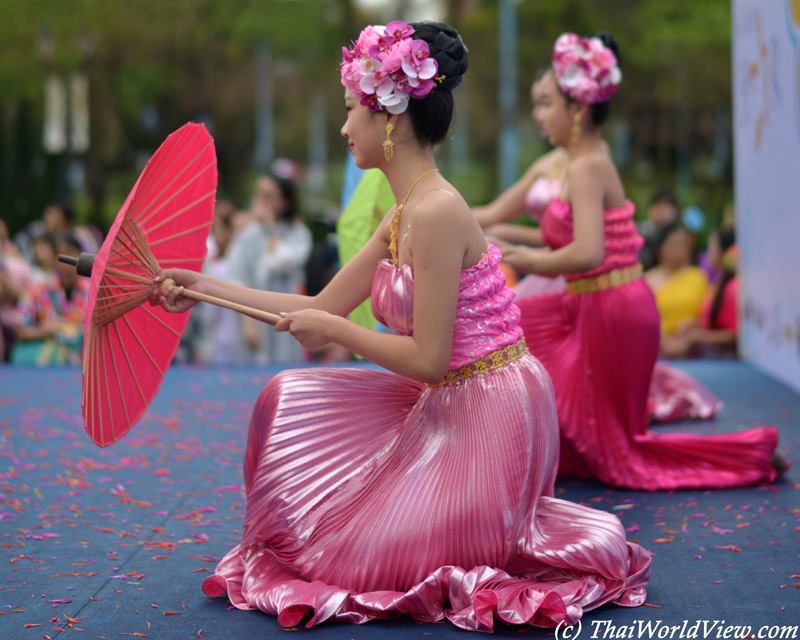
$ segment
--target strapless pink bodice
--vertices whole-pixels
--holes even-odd
[[[475,265],[461,272],[460,283],[450,363],[450,369],[456,369],[518,341],[524,337],[519,325],[520,311],[513,303],[515,293],[505,286],[506,279],[499,267],[501,255],[497,248],[489,244],[489,250]],[[395,268],[390,260],[384,260],[379,263],[373,283],[371,295],[372,312],[377,320],[399,335],[413,335],[413,270],[408,264]]]
[[[560,194],[562,186],[562,180],[542,176],[536,180],[526,194],[525,203],[525,208],[534,222],[540,222],[550,202]]]
[[[633,220],[635,208],[632,202],[628,201],[621,207],[604,211],[604,255],[602,264],[592,271],[566,275],[567,280],[574,280],[598,275],[636,264],[639,251],[644,241],[638,233]],[[549,247],[557,249],[573,241],[573,218],[570,203],[556,196],[547,208],[541,222],[541,227],[544,240]]]

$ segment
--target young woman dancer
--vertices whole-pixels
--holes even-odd
[[[561,195],[553,199],[545,212],[541,226],[545,249],[503,245],[503,259],[523,273],[564,274],[568,288],[560,293],[528,297],[518,301],[528,348],[546,367],[554,383],[561,436],[560,474],[593,477],[616,486],[645,490],[732,487],[772,481],[777,473],[770,460],[778,442],[776,428],[760,428],[733,434],[705,436],[678,433],[658,435],[646,432],[648,390],[659,346],[659,318],[652,292],[641,277],[641,267],[636,257],[642,241],[633,223],[634,205],[627,201],[616,169],[603,147],[599,132],[608,112],[608,101],[621,79],[615,43],[608,34],[588,39],[565,33],[555,42],[553,69],[543,77],[541,123],[552,144],[568,149],[569,165]]]
[[[252,417],[243,466],[248,501],[242,542],[229,552],[203,586],[209,596],[228,594],[235,606],[275,614],[282,625],[293,625],[310,613],[309,626],[331,618],[358,623],[399,611],[427,621],[447,618],[464,629],[491,630],[495,615],[509,622],[551,626],[580,619],[582,612],[608,602],[634,607],[644,601],[651,557],[638,545],[627,543],[618,517],[552,497],[558,454],[558,429],[552,388],[547,373],[525,347],[511,290],[504,287],[499,251],[488,243],[464,200],[436,169],[432,147],[445,137],[453,112],[452,94],[467,68],[466,49],[456,31],[443,23],[393,24],[366,28],[345,55],[341,70],[348,119],[342,131],[360,168],[379,167],[388,177],[397,202],[363,250],[346,264],[324,291],[314,298],[230,287],[198,273],[174,270],[162,272],[182,286],[286,315],[275,328],[290,332],[308,349],[335,342],[392,371],[384,373],[359,369],[304,369],[281,372],[263,390]],[[394,335],[362,328],[343,317],[371,294],[373,313]],[[177,313],[192,306],[178,287],[151,301]]]
[[[488,205],[473,208],[473,213],[489,239],[535,247],[545,247],[541,229],[506,224],[525,211],[538,225],[551,200],[560,194],[568,165],[568,154],[566,148],[558,146],[540,157],[518,181]],[[648,422],[663,423],[688,419],[711,419],[723,404],[713,394],[695,379],[664,361],[657,361],[653,371],[647,406]],[[530,296],[563,291],[566,285],[563,274],[556,277],[528,274],[515,285],[516,301]],[[549,97],[542,94],[543,81],[549,70],[545,68],[537,71],[531,91],[533,108],[532,117],[541,135],[545,137],[541,116],[542,110],[548,106]],[[601,140],[599,149],[608,154],[607,144]]]

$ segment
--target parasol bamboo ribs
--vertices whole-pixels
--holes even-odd
[[[184,289],[181,295],[191,299],[206,302],[241,313],[274,326],[281,320],[281,316],[219,298],[204,294],[188,289]],[[149,287],[155,284],[152,278],[134,273],[108,265],[105,270],[105,274],[121,279],[136,282]],[[168,286],[177,284],[173,279],[168,278],[159,284],[159,291],[164,295]],[[78,259],[60,255],[58,260],[70,264],[77,265]],[[114,296],[106,296],[107,299]]]

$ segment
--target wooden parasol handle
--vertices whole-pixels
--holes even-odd
[[[180,295],[193,299],[206,302],[238,312],[274,326],[282,319],[281,316],[256,309],[190,290],[185,288]],[[160,292],[164,293],[166,289],[171,285],[175,286],[175,281],[170,278],[166,278],[159,286]]]

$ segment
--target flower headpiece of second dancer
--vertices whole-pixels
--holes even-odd
[[[574,100],[588,104],[599,102],[608,102],[623,78],[616,55],[599,37],[582,38],[573,33],[564,33],[557,39],[552,55],[555,77],[562,90]]]

